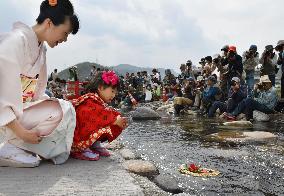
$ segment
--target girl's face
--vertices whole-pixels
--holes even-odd
[[[64,23],[57,26],[56,27],[49,18],[46,22],[47,28],[45,35],[45,40],[51,48],[53,48],[59,44],[67,41],[67,38],[70,33],[72,29],[72,27],[71,23],[69,19],[66,19]]]
[[[102,86],[101,85],[98,89],[98,93],[100,97],[104,102],[109,103],[113,100],[117,93],[117,89],[112,87],[106,87],[106,88]]]

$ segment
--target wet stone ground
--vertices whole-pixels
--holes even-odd
[[[139,156],[143,159],[152,161],[158,168],[160,173],[173,176],[185,193],[200,195],[220,195],[224,194],[261,195],[284,195],[284,122],[282,116],[278,116],[269,123],[254,123],[252,128],[223,127],[221,121],[217,119],[208,119],[196,116],[186,116],[182,117],[166,116],[157,121],[133,121],[122,136],[122,140],[127,147],[133,150]],[[262,131],[271,132],[277,135],[277,139],[256,142],[252,141],[244,143],[234,143],[206,140],[207,135],[222,131],[232,132],[237,131]],[[222,173],[216,177],[204,178],[188,176],[180,174],[178,170],[179,166],[184,163],[192,163],[199,164],[206,168],[216,169]]]

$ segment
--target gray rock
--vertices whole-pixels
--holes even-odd
[[[106,146],[106,148],[111,150],[115,150],[123,148],[123,144],[122,144],[117,140],[112,141],[111,143]]]
[[[266,114],[262,112],[258,111],[253,111],[253,119],[260,122],[268,122],[270,119],[270,117]]]
[[[127,160],[135,159],[137,157],[135,155],[131,150],[127,149],[121,149],[119,152],[124,159]]]
[[[123,163],[123,167],[129,171],[130,172],[135,173],[142,176],[148,176],[148,177],[156,175],[159,173],[157,169],[153,163],[147,161],[139,160],[128,160]]]
[[[165,191],[175,194],[181,193],[183,192],[181,188],[179,187],[177,182],[172,176],[168,175],[159,175],[154,178],[154,181],[157,185],[158,186]]]
[[[144,107],[138,107],[132,114],[132,119],[135,120],[157,120],[161,118],[161,116],[156,112],[150,108]]]
[[[263,141],[277,138],[277,136],[269,132],[259,131],[248,132],[240,131],[220,131],[220,132],[212,134],[206,137],[206,139],[210,141],[225,142],[241,143],[245,142],[258,141]]]
[[[223,123],[224,126],[228,126],[239,127],[251,127],[254,125],[249,121],[230,121],[232,122],[227,122]]]
[[[174,195],[178,196],[193,196],[190,194],[184,193],[181,193],[177,194]]]

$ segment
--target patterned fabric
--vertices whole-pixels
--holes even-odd
[[[73,152],[83,151],[91,146],[94,142],[99,141],[109,140],[107,141],[110,142],[117,138],[121,134],[122,130],[119,126],[113,124],[116,120],[120,113],[114,109],[108,106],[97,94],[89,93],[78,98],[72,101],[74,107],[76,111],[76,125],[73,142],[72,149]]]
[[[266,91],[262,91],[257,94],[255,100],[260,103],[268,107],[269,109],[273,110],[276,105],[278,100],[276,90],[273,86],[270,90]]]
[[[27,102],[31,102],[34,96],[37,83],[37,79],[25,76],[21,74],[21,81],[22,91],[22,95],[23,103]]]

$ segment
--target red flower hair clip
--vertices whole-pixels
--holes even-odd
[[[53,7],[57,5],[57,0],[48,0],[49,4],[49,5]]]
[[[102,75],[102,78],[104,82],[108,85],[112,84],[110,85],[114,86],[117,85],[117,84],[119,80],[118,76],[116,75],[114,71],[104,71]]]

